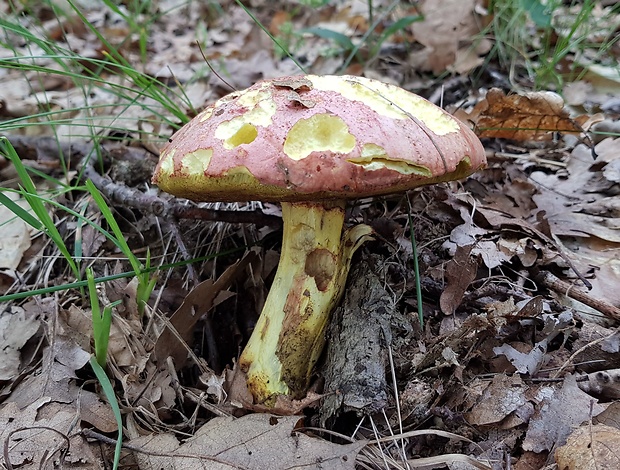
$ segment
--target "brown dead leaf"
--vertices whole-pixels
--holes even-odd
[[[614,401],[601,413],[592,418],[592,424],[603,424],[620,430],[620,401]]]
[[[592,426],[586,425],[578,428],[569,436],[566,444],[556,450],[555,457],[559,470],[612,470],[620,468],[620,430],[601,424]]]
[[[617,166],[620,161],[618,139],[606,138],[597,144],[595,148],[598,157],[596,161],[592,160],[590,151],[585,145],[578,145],[572,152],[567,162],[566,170],[568,174],[549,174],[539,171],[533,172],[530,176],[532,181],[538,184],[538,194],[532,195],[536,205],[548,214],[547,218],[551,232],[565,243],[564,250],[566,254],[581,272],[591,274],[592,289],[589,294],[595,298],[606,299],[610,304],[620,305],[620,290],[615,288],[620,282],[620,203],[616,193]]]
[[[478,265],[476,259],[470,256],[472,251],[473,245],[457,246],[454,258],[447,263],[446,270],[446,286],[440,297],[440,306],[443,313],[447,315],[452,315],[460,304],[465,293],[469,285],[476,277]]]
[[[522,456],[518,459],[516,463],[513,467],[514,470],[539,470],[545,467],[548,455],[544,453],[524,452]]]
[[[36,334],[39,329],[41,321],[33,311],[17,306],[12,306],[4,311],[0,317],[0,381],[10,380],[18,374],[22,365],[21,363],[20,350],[32,336]]]
[[[554,234],[562,236],[579,237],[583,237],[594,236],[607,241],[615,243],[620,243],[620,218],[601,217],[583,213],[576,213],[567,211],[559,214],[553,214],[549,220],[551,226]]]
[[[22,410],[15,403],[9,402],[0,408],[0,442],[3,442],[12,468],[28,469],[49,468],[87,468],[95,470],[102,468],[99,460],[93,454],[85,439],[81,436],[79,424],[75,424],[76,410],[74,405],[61,405],[51,402],[50,397],[42,397]],[[55,411],[45,410],[49,405],[53,407]]]
[[[131,445],[142,448],[145,453],[135,453],[140,470],[149,470],[167,468],[174,468],[178,470],[208,469],[213,470],[237,468],[262,470],[266,469],[275,470],[295,468],[313,469],[354,470],[357,453],[367,444],[363,440],[351,444],[339,445],[294,431],[301,419],[295,416],[281,417],[265,414],[250,414],[238,419],[217,417],[207,422],[194,436],[181,445],[172,434],[161,434],[154,436],[141,437],[131,440]]]
[[[469,41],[479,30],[474,11],[475,0],[426,0],[418,7],[424,16],[424,21],[412,23],[411,27],[416,41],[425,46],[426,69],[430,69],[436,74],[443,72],[457,60],[457,52],[462,41]]]
[[[247,385],[247,376],[236,363],[233,370],[227,369],[225,371],[225,376],[224,387],[229,401],[231,405],[238,408],[251,409],[253,402],[253,397]]]
[[[443,247],[454,257],[458,246],[474,245],[471,251],[471,255],[479,257],[486,266],[491,269],[501,265],[502,263],[510,260],[510,256],[507,256],[498,246],[494,241],[480,239],[485,235],[489,235],[490,231],[480,227],[474,222],[473,217],[474,213],[470,204],[455,198],[450,198],[449,203],[459,212],[464,223],[455,227],[450,234],[450,238],[444,242]]]
[[[467,421],[471,424],[478,425],[488,425],[498,423],[502,421],[512,413],[525,406],[528,402],[525,393],[526,388],[519,375],[514,375],[510,377],[504,374],[497,374],[481,395],[478,402],[466,416]]]
[[[182,368],[188,359],[188,350],[192,344],[194,326],[212,307],[215,299],[220,292],[229,288],[232,283],[252,261],[256,255],[254,252],[248,252],[243,258],[228,268],[216,281],[208,280],[201,283],[187,295],[183,303],[172,316],[166,324],[166,328],[156,341],[154,353],[159,364],[165,364],[167,357],[171,356],[174,360],[175,364],[178,369]],[[175,329],[174,333],[171,328]]]
[[[479,137],[487,137],[502,138],[520,141],[545,140],[552,138],[552,132],[573,133],[581,134],[583,130],[564,108],[564,102],[560,96],[551,92],[532,92],[521,94],[506,95],[501,89],[493,88],[487,92],[486,98],[478,103],[468,119],[476,124],[476,130]]]
[[[514,238],[507,238],[509,234],[505,234],[497,243],[498,249],[510,258],[517,256],[524,267],[530,267],[534,265],[538,258],[538,255],[535,241],[528,237],[518,239]]]

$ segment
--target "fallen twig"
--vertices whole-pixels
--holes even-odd
[[[574,285],[560,279],[548,272],[540,272],[535,276],[535,280],[546,287],[558,293],[563,294],[584,304],[602,313],[606,316],[620,322],[620,308],[599,299],[595,298],[578,288]]]

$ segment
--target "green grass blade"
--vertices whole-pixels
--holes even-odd
[[[41,224],[44,228],[44,232],[49,236],[65,258],[76,278],[80,279],[80,272],[79,268],[68,249],[62,236],[55,225],[45,206],[42,198],[38,195],[37,190],[26,168],[15,150],[6,137],[0,137],[0,149],[13,164],[20,179],[22,184],[20,193],[28,203]]]
[[[99,364],[94,356],[91,357],[89,362],[96,376],[100,383],[104,393],[112,409],[117,424],[118,434],[115,449],[113,468],[113,470],[117,470],[119,465],[122,447],[123,430],[121,412],[112,385],[103,368]]]
[[[414,223],[412,215],[413,210],[409,199],[407,196],[408,210],[408,218],[410,234],[410,239],[412,247],[412,251],[414,266],[416,292],[418,315],[421,329],[423,330],[423,308],[420,275],[417,245],[414,230]]]
[[[353,50],[355,46],[349,37],[341,33],[327,29],[318,27],[312,27],[308,28],[301,29],[301,33],[309,33],[321,38],[326,39],[333,41],[337,44],[346,52]]]
[[[87,286],[87,280],[76,281],[76,282],[59,285],[28,291],[13,293],[0,296],[0,303],[27,298],[40,295],[44,295],[59,291],[77,288],[82,288]],[[207,261],[221,256],[225,256],[243,251],[252,247],[249,245],[245,245],[213,254],[193,259],[180,261],[143,270],[142,273],[153,273],[162,270],[180,267],[190,264]],[[105,276],[99,278],[95,278],[95,284],[99,283],[111,281],[124,278],[134,277],[138,274],[132,270],[128,272]]]
[[[136,301],[139,313],[142,314],[147,301],[155,285],[156,277],[150,277],[144,266],[134,254],[128,245],[121,230],[104,198],[94,184],[90,180],[86,180],[86,187],[88,190],[110,226],[117,240],[117,244],[122,251],[127,257],[136,275],[138,282]],[[147,267],[150,263],[149,254],[147,254]]]
[[[100,366],[105,367],[107,359],[108,347],[112,316],[112,309],[122,302],[118,300],[105,307],[101,313],[93,271],[89,268],[87,271],[87,276],[88,288],[91,306],[92,325],[95,350],[95,356]]]
[[[128,245],[120,228],[108,205],[100,192],[91,180],[87,180],[85,186],[112,230],[116,239],[118,246],[128,259],[134,271],[138,273],[143,270],[143,265],[133,253]]]
[[[387,38],[401,31],[414,22],[418,22],[423,21],[424,17],[420,15],[408,15],[398,20],[391,25],[383,31],[378,42],[379,47]]]
[[[18,217],[26,223],[31,226],[37,230],[45,230],[40,220],[30,214],[30,212],[26,210],[5,194],[0,189],[0,204],[5,206]]]

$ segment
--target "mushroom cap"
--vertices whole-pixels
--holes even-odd
[[[231,93],[208,107],[177,132],[163,149],[152,182],[169,193],[197,201],[226,202],[254,200],[273,201],[315,201],[329,199],[348,199],[399,192],[423,185],[463,178],[486,164],[484,148],[473,132],[457,119],[428,101],[396,86],[357,76],[320,76],[307,75],[264,80],[245,90]]]

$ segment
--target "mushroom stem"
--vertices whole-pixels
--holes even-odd
[[[324,333],[330,314],[342,295],[353,254],[360,245],[371,237],[372,229],[366,225],[358,225],[342,233],[345,201],[335,201],[324,203],[301,202],[282,204],[283,224],[283,240],[280,260],[274,280],[263,309],[250,339],[239,360],[240,368],[246,372],[248,387],[257,403],[273,406],[278,395],[291,395],[294,399],[303,397],[308,387],[312,371],[322,351],[325,341]]]

